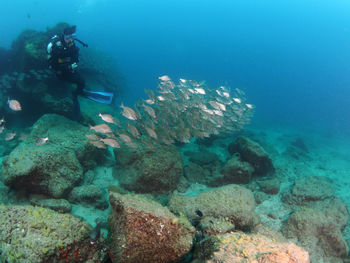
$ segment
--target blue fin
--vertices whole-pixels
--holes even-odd
[[[114,95],[112,92],[98,91],[93,91],[83,90],[83,96],[84,96],[92,100],[100,103],[109,104],[112,102]]]

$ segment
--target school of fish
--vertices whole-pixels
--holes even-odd
[[[149,98],[136,102],[134,108],[121,104],[122,111],[114,116],[107,114],[97,113],[104,123],[89,127],[92,133],[86,135],[89,143],[98,148],[104,149],[108,147],[119,148],[123,145],[136,148],[141,144],[146,145],[153,150],[155,144],[164,144],[169,145],[177,142],[188,143],[193,138],[205,138],[213,134],[218,135],[224,135],[243,128],[250,120],[254,111],[254,105],[246,103],[245,95],[241,90],[235,89],[233,95],[228,88],[221,86],[216,89],[210,88],[205,81],[186,80],[181,78],[177,85],[168,75],[159,77],[160,82],[156,91],[146,90]],[[8,106],[13,111],[22,111],[21,104],[16,100],[8,98]],[[9,132],[3,137],[7,141],[14,140],[16,133]],[[41,146],[50,139],[47,137],[37,139],[35,145]],[[0,119],[0,134],[5,130],[4,119]],[[27,137],[23,135],[18,139],[22,140]]]
[[[129,107],[122,104],[120,116],[116,119],[110,115],[106,114],[98,114],[105,123],[90,127],[90,129],[96,132],[99,136],[92,134],[87,135],[92,145],[104,149],[108,146],[115,148],[119,148],[122,144],[136,149],[140,143],[154,149],[154,144],[164,144],[168,145],[177,142],[189,143],[192,137],[203,138],[208,137],[213,134],[218,135],[228,134],[236,130],[242,129],[244,125],[248,124],[254,112],[254,105],[246,103],[245,94],[240,90],[236,89],[232,95],[229,89],[223,86],[216,89],[211,89],[204,80],[200,82],[192,80],[180,79],[177,84],[171,80],[169,76],[166,75],[159,77],[160,82],[156,91],[146,90],[148,98],[142,101],[137,101],[134,108]]]

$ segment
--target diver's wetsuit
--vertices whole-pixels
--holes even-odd
[[[72,64],[79,62],[79,48],[75,45],[73,41],[68,44],[64,41],[63,35],[59,36],[54,36],[48,47],[49,59],[48,57],[49,64],[56,74],[58,78],[62,80],[67,82],[76,84],[77,88],[72,92],[73,98],[73,118],[78,121],[80,118],[80,108],[78,100],[78,95],[83,95],[83,91],[85,87],[85,81],[76,70],[72,69]]]

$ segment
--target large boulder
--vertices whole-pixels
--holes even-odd
[[[254,169],[253,176],[265,176],[274,173],[275,169],[272,160],[264,149],[257,143],[245,137],[241,136],[236,139],[236,141],[232,143],[228,146],[228,150],[231,155],[238,153],[242,161],[250,163]]]
[[[2,173],[4,184],[13,188],[31,193],[43,194],[57,198],[61,197],[68,193],[78,182],[82,180],[84,170],[93,168],[103,157],[103,152],[90,144],[85,134],[88,132],[88,128],[58,115],[49,114],[41,117],[34,125],[32,131],[26,140],[14,149],[9,156],[3,159],[3,166]],[[37,145],[37,140],[43,137],[49,137],[48,141],[42,145]]]
[[[244,233],[236,232],[221,235],[211,236],[199,242],[195,251],[195,259],[193,263],[207,262],[208,263],[215,263],[219,262],[226,263],[253,262],[276,263],[310,263],[308,252],[292,243],[288,242],[281,242],[269,237],[262,235],[258,233],[249,235]]]
[[[255,200],[253,194],[249,189],[236,185],[229,185],[204,192],[196,196],[191,197],[173,194],[169,202],[169,206],[170,210],[177,214],[184,214],[190,219],[197,219],[199,213],[201,217],[205,217],[209,216],[219,218],[228,218],[238,229],[251,229],[253,226],[257,217],[255,213]]]
[[[335,192],[331,184],[328,183],[325,177],[315,176],[309,176],[307,177],[301,177],[296,179],[292,187],[283,193],[283,197],[282,200],[287,203],[291,205],[305,205],[309,204],[313,202],[321,201],[334,196]]]
[[[171,145],[167,146],[161,145],[155,146],[155,151],[141,146],[137,148],[123,147],[119,149],[114,149],[117,166],[116,175],[121,186],[129,190],[141,193],[167,193],[176,189],[183,171],[183,164],[181,156],[176,147]]]
[[[321,209],[301,208],[292,214],[285,223],[282,229],[283,234],[288,238],[291,239],[299,245],[308,250],[312,262],[326,262],[324,263],[341,262],[348,255],[349,249],[343,237],[341,228],[334,219],[335,218],[325,214]]]
[[[98,209],[104,210],[108,208],[108,203],[104,196],[104,192],[98,187],[94,185],[82,185],[84,186],[75,187],[71,192],[69,196],[69,201],[73,203],[77,203],[86,206],[92,206]]]
[[[104,249],[104,245],[102,241],[97,245],[91,246],[89,236],[93,228],[90,225],[71,215],[57,213],[50,209],[28,206],[0,206],[0,240],[1,262],[35,262],[40,263],[55,262],[59,263],[70,262],[83,262],[87,263],[102,262],[106,256]]]
[[[182,258],[191,250],[195,230],[186,218],[178,218],[167,209],[156,202],[139,195],[110,193],[110,201],[112,208],[112,212],[109,219],[111,241],[111,257],[113,262],[124,263],[160,263],[175,262]]]
[[[224,165],[220,172],[216,172],[214,176],[209,179],[208,185],[212,186],[216,186],[230,184],[248,184],[251,180],[252,175],[255,169],[247,162],[241,161],[238,155],[233,155]]]
[[[348,223],[349,217],[349,210],[347,205],[338,198],[334,196],[335,192],[333,188],[324,177],[312,176],[298,178],[292,186],[284,194],[282,200],[288,205],[296,211],[284,222],[282,229],[283,234],[294,242],[308,250],[312,262],[326,262],[324,263],[342,262],[347,255],[349,250],[342,234]]]
[[[197,164],[201,166],[205,166],[208,165],[210,166],[215,165],[215,164],[219,159],[218,155],[215,153],[208,151],[203,147],[202,146],[201,151],[197,152],[189,151],[184,152],[185,155],[188,156],[189,160],[190,161]]]
[[[202,167],[202,166],[192,162],[189,162],[188,164],[184,166],[184,177],[191,183],[193,183],[206,184],[211,174],[210,170]]]

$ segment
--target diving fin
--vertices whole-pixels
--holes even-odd
[[[97,102],[105,104],[109,104],[112,102],[114,95],[112,92],[98,91],[93,91],[83,90],[83,96]]]

